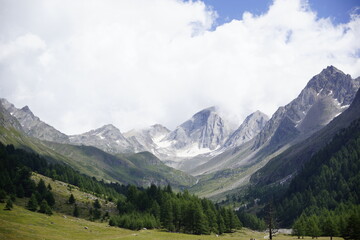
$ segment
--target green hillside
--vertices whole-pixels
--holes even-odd
[[[134,184],[140,186],[148,186],[152,183],[165,186],[169,183],[177,189],[181,189],[187,186],[192,186],[195,182],[195,178],[182,172],[166,166],[160,160],[156,159],[156,164],[151,164],[154,160],[155,156],[149,153],[142,153],[131,155],[121,155],[115,156],[94,147],[88,146],[79,146],[41,141],[37,139],[29,137],[11,127],[6,127],[0,126],[0,142],[4,144],[11,144],[18,148],[21,148],[38,154],[44,157],[51,162],[62,162],[87,175],[98,179],[113,182],[117,182],[125,184]]]

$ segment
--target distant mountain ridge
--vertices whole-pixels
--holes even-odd
[[[133,147],[129,141],[124,137],[118,128],[111,124],[107,124],[97,129],[81,134],[77,135],[73,135],[69,137],[71,143],[74,144],[92,146],[96,147],[110,153],[133,152]]]

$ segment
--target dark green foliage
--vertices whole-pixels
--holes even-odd
[[[101,205],[98,199],[96,199],[93,203],[93,208],[90,208],[89,212],[91,217],[89,218],[92,220],[100,219],[101,215],[101,210],[100,212]]]
[[[239,219],[243,225],[243,226],[254,230],[263,231],[266,229],[266,225],[265,221],[257,217],[256,215],[247,213],[244,211],[242,210],[237,212]]]
[[[6,198],[6,192],[4,190],[0,189],[0,203],[4,203]]]
[[[357,211],[353,212],[348,219],[346,229],[343,235],[343,237],[347,240],[359,240],[360,238],[360,208],[358,208]]]
[[[231,232],[241,227],[241,223],[233,210],[217,207],[209,200],[202,199],[190,194],[186,190],[182,193],[175,194],[172,190],[170,186],[163,188],[152,185],[144,190],[129,185],[126,198],[120,198],[117,203],[117,207],[120,215],[110,219],[110,224],[127,228],[136,229],[140,226],[144,225],[140,216],[146,216],[147,228],[161,227],[169,231],[184,232],[194,234],[207,234],[214,233],[221,234],[225,232]]]
[[[100,209],[101,207],[101,205],[98,199],[96,199],[93,204],[93,207],[96,209]]]
[[[293,231],[293,235],[297,236],[298,238],[302,237],[302,238],[306,235],[307,231],[306,227],[307,228],[305,217],[303,215],[295,221],[292,227]]]
[[[5,210],[11,210],[13,207],[13,200],[12,202],[11,198],[9,198],[6,203],[6,205],[4,209]]]
[[[37,211],[38,207],[38,202],[36,198],[35,194],[32,194],[28,202],[27,207],[30,211]]]
[[[69,205],[70,204],[74,204],[75,202],[76,201],[74,196],[72,195],[74,194],[71,194],[68,200]]]
[[[74,206],[73,215],[74,217],[78,217],[80,213],[79,210],[78,206],[77,205],[76,203]]]
[[[334,211],[330,211],[326,209],[317,209],[316,213],[307,215],[305,212],[300,217],[296,219],[292,227],[293,229],[293,234],[299,237],[310,236],[316,238],[320,236],[337,237],[343,237],[346,239],[360,239],[360,232],[359,228],[360,224],[360,205],[351,205],[340,204]]]
[[[55,204],[55,200],[53,195],[51,191],[47,190],[46,194],[45,194],[44,198],[47,202],[50,207],[54,206]]]
[[[125,214],[111,217],[109,223],[110,226],[116,226],[124,228],[126,228],[134,230],[139,230],[143,228],[151,229],[160,227],[159,223],[153,215],[136,213],[135,212],[130,214]]]
[[[42,213],[49,215],[52,215],[52,211],[46,200],[45,199],[41,201],[43,202],[41,202],[39,212]]]
[[[351,204],[360,204],[360,120],[356,120],[347,128],[340,131],[327,146],[313,156],[312,159],[305,164],[302,170],[292,181],[284,197],[280,198],[276,206],[283,226],[287,227],[292,224],[294,220],[304,212],[310,213],[314,213],[320,209],[328,209],[333,210],[342,203]],[[330,219],[328,224],[331,225]]]

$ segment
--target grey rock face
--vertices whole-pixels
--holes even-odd
[[[15,117],[13,117],[7,109],[9,104],[5,99],[0,99],[0,126],[4,127],[7,129],[14,128],[19,131],[23,131],[21,126],[20,124]]]
[[[250,140],[254,137],[262,130],[269,118],[267,115],[259,111],[257,111],[247,116],[244,121],[236,131],[232,133],[225,143],[224,146],[226,148],[239,146],[244,143]]]
[[[55,129],[55,128],[47,124],[42,121],[32,113],[28,106],[26,106],[20,109],[16,108],[15,106],[4,99],[1,99],[1,103],[10,114],[17,119],[21,126],[23,130],[27,135],[37,138],[41,140],[57,142],[62,143],[68,143],[69,141],[68,136]]]
[[[185,148],[191,146],[195,144],[199,149],[203,148],[207,148],[211,150],[214,150],[222,145],[229,135],[230,133],[230,129],[227,123],[221,118],[217,112],[215,107],[211,107],[201,111],[197,113],[189,120],[185,122],[179,126],[166,137],[163,141],[171,142],[171,146],[176,149],[180,149]]]
[[[303,134],[309,134],[320,129],[330,122],[335,117],[347,109],[354,98],[357,91],[360,85],[359,79],[354,79],[332,66],[329,66],[320,73],[312,78],[297,98],[284,107],[280,107],[257,136],[253,145],[253,149],[257,149],[271,139],[271,144],[281,145]]]
[[[100,128],[81,134],[77,135],[73,135],[69,137],[71,143],[76,144],[80,144],[89,146],[93,146],[103,150],[104,151],[111,153],[133,152],[133,148],[130,143],[121,133],[119,129],[112,125],[108,124]]]

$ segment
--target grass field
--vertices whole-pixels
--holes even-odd
[[[29,211],[22,207],[15,205],[12,211],[3,210],[5,205],[4,203],[0,203],[0,240],[27,240],[31,239],[36,240],[63,240],[67,239],[80,240],[102,240],[129,239],[138,240],[179,240],[184,239],[195,240],[218,239],[228,240],[231,239],[248,240],[252,238],[259,239],[264,239],[265,233],[254,232],[247,229],[242,230],[232,234],[227,234],[217,237],[214,235],[193,235],[173,233],[164,232],[159,230],[148,230],[134,231],[113,227],[109,227],[107,223],[93,222],[56,213],[50,217],[46,215]],[[284,235],[279,235],[273,238],[277,240],[293,239],[297,239],[296,237]],[[318,238],[321,240],[330,239],[328,238]],[[339,238],[334,238],[334,240],[339,240]]]

